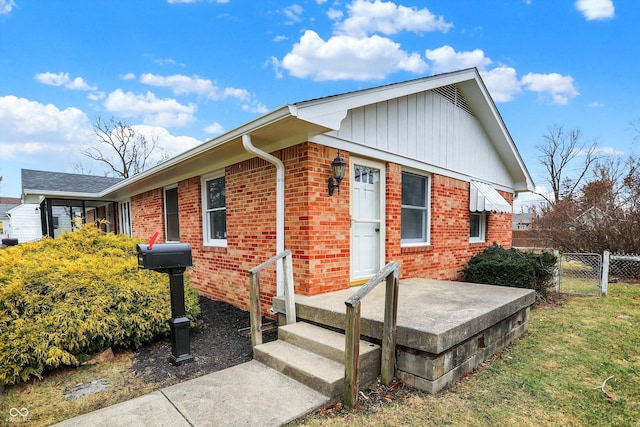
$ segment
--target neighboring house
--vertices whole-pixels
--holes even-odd
[[[17,206],[21,203],[21,198],[0,197],[0,238],[6,238],[13,237],[11,228],[10,223],[10,215],[8,214],[9,210]]]
[[[122,181],[122,178],[118,178],[22,169],[21,173],[23,197],[26,203],[37,203],[30,209],[37,208],[37,239],[43,236],[57,237],[63,232],[73,229],[75,221],[95,222],[102,218],[110,221],[102,227],[107,231],[116,231],[112,226],[115,222],[115,203],[97,199],[96,194]]]
[[[284,106],[141,173],[94,194],[74,198],[116,207],[118,231],[149,239],[157,231],[162,242],[186,242],[191,244],[194,262],[189,278],[202,294],[246,309],[248,305],[247,271],[286,248],[292,250],[295,288],[297,294],[312,295],[343,289],[367,280],[391,260],[400,262],[402,278],[419,277],[452,280],[461,279],[462,268],[471,257],[493,242],[510,247],[514,193],[534,190],[533,182],[501,117],[476,69],[468,69]],[[261,278],[263,310],[270,308],[272,296],[282,294],[282,284],[273,271],[266,270]],[[338,156],[345,161],[346,173],[338,189],[330,197],[327,184]],[[51,195],[41,192],[42,204],[64,197],[60,192]]]
[[[524,231],[531,230],[534,218],[535,218],[535,212],[522,212],[520,213],[513,213],[512,220],[512,230]]]
[[[12,238],[17,239],[18,243],[23,243],[38,240],[42,238],[40,218],[39,205],[35,204],[21,204],[9,210],[10,220],[10,225],[12,234]]]

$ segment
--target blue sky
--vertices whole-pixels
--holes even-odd
[[[582,131],[584,144],[596,140],[603,152],[621,156],[640,151],[628,123],[640,118],[638,73],[640,40],[637,29],[640,5],[637,0],[399,0],[391,1],[349,0],[247,1],[233,0],[102,0],[80,1],[0,0],[0,176],[0,196],[20,196],[20,168],[103,174],[103,167],[80,154],[81,147],[96,141],[91,127],[97,116],[122,118],[149,137],[154,137],[173,155],[285,104],[471,67],[477,66],[536,184],[545,185],[536,147],[549,127],[555,124]]]

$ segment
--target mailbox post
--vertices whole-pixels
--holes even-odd
[[[137,244],[138,267],[168,274],[170,279],[170,296],[172,317],[169,321],[172,346],[172,354],[169,361],[174,365],[178,366],[185,362],[191,361],[193,357],[190,353],[190,341],[189,332],[190,322],[186,315],[184,292],[184,283],[183,274],[187,267],[193,265],[190,245],[181,243],[167,243],[163,244]]]

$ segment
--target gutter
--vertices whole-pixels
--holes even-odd
[[[243,147],[249,152],[254,154],[258,157],[276,166],[276,255],[284,251],[284,212],[285,208],[284,197],[284,165],[282,161],[268,153],[253,146],[249,133],[242,136]],[[283,261],[280,258],[277,262],[277,277],[276,296],[280,296],[284,295]]]

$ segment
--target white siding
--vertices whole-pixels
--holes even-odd
[[[23,204],[9,210],[10,218],[11,238],[17,238],[19,243],[39,240],[42,236],[41,224],[39,206],[36,204]]]
[[[479,179],[508,186],[512,186],[512,180],[498,153],[477,118],[452,103],[440,95],[427,91],[351,110],[343,121],[337,133],[338,137],[409,158]]]

